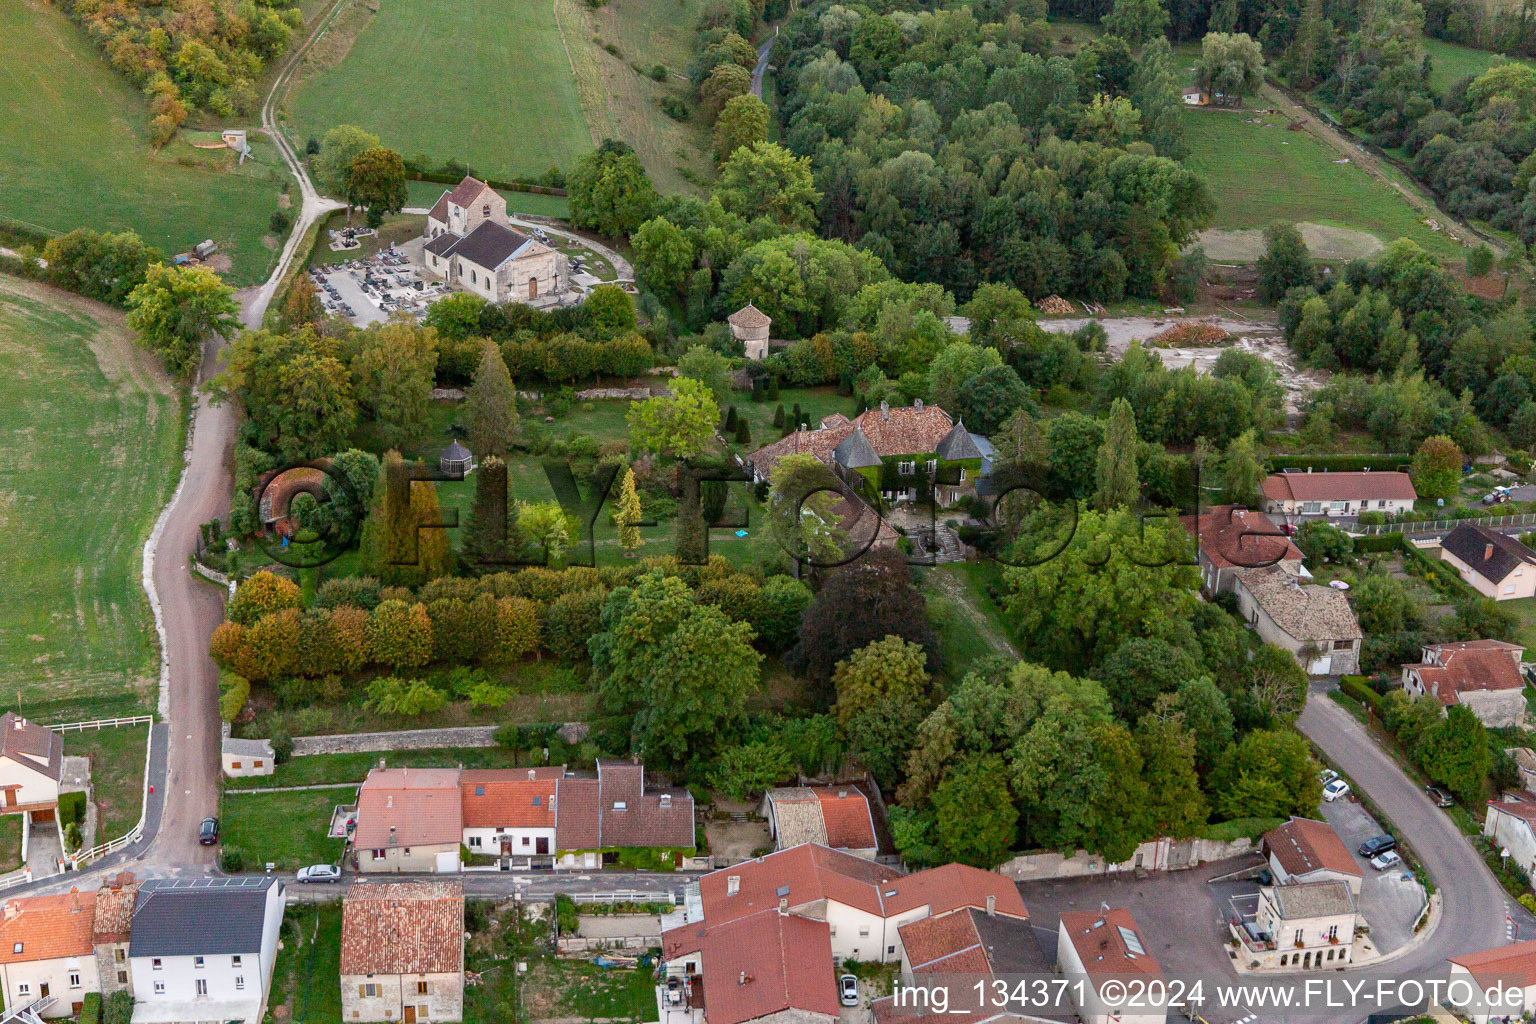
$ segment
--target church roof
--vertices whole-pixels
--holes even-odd
[[[516,254],[531,241],[527,236],[493,221],[485,221],[451,247],[451,253],[488,270],[494,270]]]
[[[971,459],[981,459],[983,454],[970,433],[965,428],[962,421],[958,421],[955,425],[941,440],[936,449],[937,458],[947,461],[957,461]]]
[[[450,202],[461,207],[469,206],[482,192],[488,188],[487,184],[467,174],[454,188],[448,195]]]
[[[435,220],[446,224],[448,220],[448,206],[450,191],[445,189],[431,209],[428,215],[429,219]]]
[[[434,238],[424,246],[425,251],[441,257],[446,257],[457,243],[463,236],[450,232],[445,231]]]
[[[849,469],[867,468],[881,465],[881,459],[860,427],[855,426],[853,432],[835,447],[833,454],[837,463]]]

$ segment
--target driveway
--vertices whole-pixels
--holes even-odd
[[[1322,805],[1322,817],[1333,826],[1364,876],[1357,906],[1371,930],[1370,937],[1375,948],[1385,956],[1411,940],[1413,924],[1422,910],[1426,899],[1422,887],[1405,866],[1377,872],[1367,860],[1356,853],[1361,843],[1385,831],[1361,803],[1351,797]]]

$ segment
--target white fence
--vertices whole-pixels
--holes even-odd
[[[1394,533],[1447,533],[1463,522],[1490,528],[1530,526],[1536,525],[1536,513],[1523,514],[1488,517],[1431,520],[1423,521],[1355,526],[1350,532],[1356,535],[1372,536]]]
[[[45,727],[57,732],[81,731],[130,726],[142,724],[153,724],[153,715],[139,715],[133,716],[49,725]]]

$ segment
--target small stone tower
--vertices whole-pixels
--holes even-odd
[[[746,306],[732,314],[728,320],[733,336],[744,343],[746,357],[750,360],[762,362],[768,354],[771,319],[750,302]]]

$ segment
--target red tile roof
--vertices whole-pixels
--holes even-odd
[[[815,793],[820,803],[827,834],[827,844],[833,848],[854,849],[875,849],[878,845],[874,830],[872,815],[867,798],[858,790],[851,787],[825,787],[816,789]]]
[[[767,475],[778,458],[792,454],[811,454],[824,463],[832,464],[834,449],[857,429],[861,430],[879,457],[933,453],[954,425],[948,413],[938,406],[928,405],[914,407],[888,407],[867,410],[851,421],[836,422],[829,417],[823,419],[823,429],[796,431],[749,454],[747,459],[761,475]]]
[[[462,805],[458,769],[376,769],[370,771],[359,792],[357,822],[353,843],[358,850],[462,843],[463,828]]]
[[[833,972],[829,929],[826,922],[795,915],[780,914],[775,907],[725,922],[683,926],[662,934],[666,957],[696,951],[700,953],[709,1024],[737,1024],[789,1009],[838,1017],[840,1010]]]
[[[1232,505],[1214,506],[1197,517],[1193,515],[1180,516],[1180,523],[1198,542],[1200,553],[1217,568],[1248,567],[1284,560],[1303,561],[1303,554],[1264,514]]]
[[[74,956],[92,956],[96,893],[72,891],[56,895],[23,897],[6,900],[0,915],[0,964],[10,964]]]
[[[602,847],[600,831],[600,787],[597,779],[572,779],[560,779],[557,790],[556,823],[556,847],[560,850],[596,850]]]
[[[1316,870],[1329,870],[1360,877],[1363,873],[1333,828],[1326,822],[1293,816],[1289,821],[1265,834],[1262,840],[1281,866],[1291,875],[1305,875]]]
[[[93,931],[94,941],[99,944],[125,942],[129,941],[132,916],[140,886],[132,872],[125,871],[106,878],[97,893]]]
[[[686,791],[646,790],[643,765],[627,761],[598,761],[597,769],[600,792],[600,836],[603,847],[672,847],[692,849],[695,845],[694,807],[691,794]]]
[[[1404,667],[1418,676],[1427,691],[1446,706],[1459,704],[1458,694],[1471,691],[1518,690],[1524,686],[1517,660],[1523,651],[1520,646],[1489,640],[1430,645],[1429,649],[1439,663],[1427,662]]]
[[[1528,987],[1536,984],[1536,940],[1530,940],[1476,953],[1448,958],[1451,963],[1463,966],[1476,978],[1485,984],[1499,982],[1508,987]]]
[[[915,971],[932,962],[945,959],[973,947],[979,947],[980,939],[969,913],[953,913],[941,916],[924,918],[901,926],[898,930],[908,961]],[[980,969],[984,971],[988,969],[985,965]]]
[[[344,900],[340,961],[340,975],[442,974],[462,972],[464,952],[464,899],[462,883],[456,880],[406,883],[357,883],[349,888]]]
[[[555,824],[556,787],[564,772],[564,766],[547,766],[528,769],[498,769],[463,771],[460,776],[464,828],[553,828]]]
[[[940,867],[917,872],[884,889],[883,897],[886,916],[892,916],[926,904],[931,915],[945,914],[964,906],[984,910],[988,908],[988,897],[994,897],[993,908],[996,913],[1026,919],[1028,912],[1014,882],[999,874],[966,865],[952,863]]]
[[[485,183],[467,174],[454,188],[448,195],[449,201],[461,207],[466,207],[477,199],[481,193],[490,186]]]
[[[1536,802],[1528,801],[1504,800],[1488,801],[1488,806],[1499,811],[1520,819],[1532,825],[1532,830],[1536,833]]]
[[[1299,501],[1416,500],[1417,494],[1407,473],[1391,471],[1363,471],[1359,472],[1288,472],[1272,474],[1264,482],[1263,488],[1266,499],[1278,501],[1293,500]]]
[[[1068,911],[1060,913],[1060,921],[1089,975],[1160,975],[1160,967],[1150,952],[1136,954],[1131,949],[1120,929],[1126,929],[1139,941],[1143,950],[1148,948],[1129,910],[1120,908],[1107,911]]]

